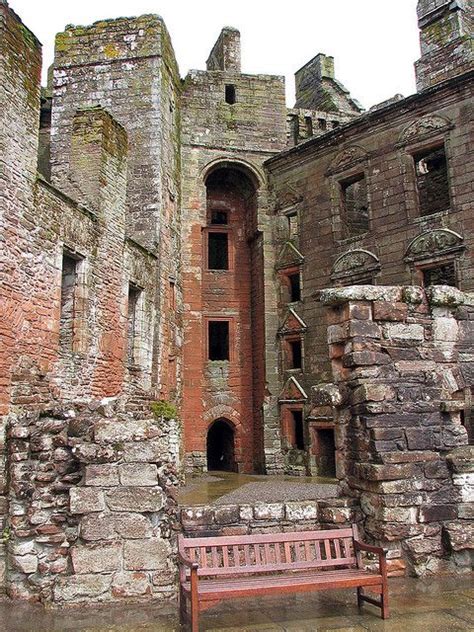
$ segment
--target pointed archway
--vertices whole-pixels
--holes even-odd
[[[208,471],[236,471],[235,450],[235,441],[233,425],[227,420],[222,418],[213,422],[208,431],[207,438],[207,465]]]

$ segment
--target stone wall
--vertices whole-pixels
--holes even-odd
[[[10,415],[7,431],[9,494],[8,528],[6,542],[8,559],[7,592],[13,598],[62,603],[149,598],[164,599],[175,595],[175,567],[172,556],[176,526],[177,506],[174,498],[179,479],[180,455],[180,425],[176,421],[150,417],[138,421],[125,411],[124,401],[109,399],[48,411]]]
[[[474,536],[472,484],[473,450],[468,445],[467,421],[471,412],[473,355],[463,356],[462,349],[474,342],[474,301],[472,296],[446,286],[434,286],[425,292],[419,287],[354,286],[323,291],[321,301],[327,306],[329,318],[328,338],[335,390],[328,386],[316,387],[313,400],[315,406],[326,406],[332,402],[336,415],[337,472],[345,494],[359,499],[364,518],[363,523],[366,536],[391,549],[391,567],[419,575],[447,571],[469,570]]]
[[[473,291],[474,216],[472,209],[471,125],[468,114],[472,97],[472,80],[467,74],[417,94],[364,114],[353,121],[268,160],[265,164],[273,197],[273,241],[275,245],[275,297],[278,303],[276,332],[284,330],[290,306],[303,323],[303,366],[301,370],[286,369],[283,340],[277,344],[279,369],[276,382],[269,383],[268,394],[282,400],[293,399],[284,392],[289,379],[296,379],[304,393],[309,394],[312,385],[331,380],[327,349],[326,323],[322,305],[315,299],[325,287],[366,283],[387,284],[423,284],[424,271],[445,265],[453,266],[456,285],[463,291]],[[444,209],[429,215],[421,216],[414,157],[428,147],[445,148],[448,173],[449,203]],[[360,176],[365,177],[367,189],[368,227],[366,232],[347,238],[343,231],[345,211],[343,192],[345,184]],[[286,266],[299,268],[301,276],[301,301],[289,305],[284,279],[278,273]],[[271,423],[275,444],[281,446],[281,429],[284,415],[280,406],[280,419],[274,422],[268,418],[268,436]],[[306,450],[311,455],[315,446],[307,423]],[[267,464],[285,461],[281,453],[267,458]],[[290,233],[288,216],[295,216],[297,229]],[[305,399],[305,419],[311,414],[310,403]],[[271,338],[273,331],[267,326],[267,337]],[[301,398],[293,397],[294,403],[301,403]]]
[[[212,535],[244,535],[258,533],[275,533],[283,531],[301,531],[319,529],[343,528],[359,521],[361,517],[361,513],[357,506],[357,500],[348,498],[328,498],[323,500],[262,503],[235,505],[237,504],[209,505],[182,507],[180,511],[180,518],[183,531],[186,536],[193,537]]]

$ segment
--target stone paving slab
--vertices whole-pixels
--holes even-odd
[[[474,625],[470,622],[474,607],[474,575],[459,577],[447,577],[424,580],[394,578],[389,581],[390,591],[391,619],[384,621],[380,619],[377,609],[368,605],[359,611],[355,603],[355,591],[344,590],[296,595],[235,600],[220,604],[201,615],[201,632],[326,632],[330,631],[351,632],[474,632]],[[13,603],[5,598],[0,604],[0,632],[188,632],[188,628],[179,626],[176,605],[161,606],[148,603],[125,606],[91,606],[58,610],[45,610],[41,606],[23,603]]]

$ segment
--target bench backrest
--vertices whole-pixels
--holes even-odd
[[[295,570],[348,566],[356,565],[356,561],[353,542],[354,534],[352,529],[336,529],[334,530],[295,532],[241,536],[227,536],[192,538],[179,537],[178,545],[181,554],[188,559],[199,564],[198,576],[213,576],[282,571],[290,569]]]

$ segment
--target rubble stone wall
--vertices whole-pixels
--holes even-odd
[[[230,504],[181,507],[180,516],[183,533],[189,537],[196,537],[210,535],[244,535],[256,533],[277,533],[283,531],[300,531],[330,528],[343,528],[361,520],[361,515],[356,499],[346,498],[330,498],[321,500],[243,504]]]
[[[7,459],[9,483],[8,537],[6,543],[8,560],[7,591],[10,597],[56,603],[70,603],[148,598],[164,599],[175,596],[175,564],[173,557],[177,510],[175,495],[179,480],[180,425],[177,421],[149,417],[138,421],[125,411],[124,400],[106,400],[75,405],[62,409],[9,416],[7,431]]]
[[[474,301],[472,296],[447,286],[434,286],[425,291],[418,287],[354,286],[323,291],[321,299],[329,311],[328,339],[335,389],[329,385],[316,387],[313,394],[313,405],[322,406],[333,405],[336,415],[337,472],[345,495],[359,498],[366,536],[388,547],[391,552],[391,567],[419,575],[447,571],[463,571],[470,567],[474,539],[473,506],[473,447],[468,445],[468,421],[472,407],[471,399],[473,356],[465,353],[466,345],[472,349],[474,338]]]

